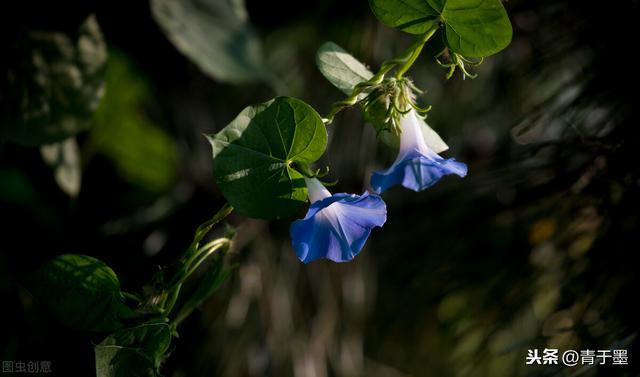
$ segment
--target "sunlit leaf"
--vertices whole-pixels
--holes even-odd
[[[314,109],[302,101],[286,97],[278,97],[268,102],[246,108],[227,126],[216,135],[207,135],[213,149],[214,173],[218,186],[230,204],[240,212],[250,217],[272,219],[291,215],[306,201],[307,193],[304,177],[291,166],[297,162],[309,164],[317,160],[325,151],[327,140],[327,132],[321,119]]]
[[[448,47],[455,52],[467,57],[485,57],[496,53],[503,49],[511,42],[512,34],[512,28],[506,12],[500,0],[447,0],[442,15],[446,27],[445,36]]]
[[[378,19],[387,25],[412,34],[421,34],[427,32],[438,20],[442,7],[438,8],[434,7],[434,1],[420,0],[368,0],[373,12]]]
[[[500,0],[369,0],[370,5],[377,18],[387,25],[412,34],[423,34],[433,27],[435,23],[443,23],[445,30],[445,40],[448,47],[454,52],[467,57],[485,57],[496,53],[503,49],[511,42],[512,34],[512,28],[507,14]]]
[[[325,42],[318,50],[316,57],[316,62],[320,71],[328,81],[346,94],[351,94],[354,86],[361,82],[369,80],[374,75],[365,65],[356,59],[346,51],[336,44],[332,42]]]

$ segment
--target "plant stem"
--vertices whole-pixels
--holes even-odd
[[[230,239],[223,237],[212,241],[201,247],[186,266],[186,271],[182,278],[169,292],[164,305],[164,309],[166,313],[170,313],[176,303],[183,283],[199,266],[202,263],[215,252],[220,249],[229,247],[231,243]]]
[[[127,292],[122,291],[122,293],[124,297],[134,301],[139,304],[143,301],[137,295]]]
[[[174,319],[171,321],[171,325],[174,329],[178,327],[179,324],[191,314],[194,310],[196,308],[213,293],[213,289],[206,295],[195,299],[192,297],[184,302],[183,306],[177,312]],[[214,252],[218,251],[218,253],[226,254],[231,244],[229,239],[229,243],[220,244],[216,247],[212,249],[203,257],[201,261],[203,261],[213,254]],[[196,295],[200,288],[199,286],[196,290]]]
[[[210,231],[213,226],[221,221],[225,218],[233,211],[233,207],[226,202],[221,209],[209,220],[198,227],[194,240],[185,253],[179,262],[180,267],[166,287],[167,294],[162,302],[160,306],[165,313],[170,313],[178,298],[182,284],[188,277],[210,254],[221,246],[228,245],[231,241],[229,238],[223,237],[212,241],[201,247],[199,244],[203,237]]]
[[[437,21],[420,39],[415,42],[409,50],[411,52],[409,57],[405,63],[397,70],[395,78],[400,79],[411,67],[414,63],[420,54],[423,48],[426,43],[435,33],[439,29],[439,24]]]
[[[187,276],[194,272],[199,266],[205,260],[216,251],[221,248],[230,246],[231,240],[227,238],[219,238],[207,244],[200,249],[203,251],[198,254],[198,259],[193,261],[192,262],[187,271]]]

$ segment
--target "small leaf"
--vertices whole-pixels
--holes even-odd
[[[135,327],[120,330],[109,336],[99,344],[95,346],[96,373],[97,377],[157,376],[159,376],[158,370],[171,343],[171,332],[169,326],[164,323],[149,323]]]
[[[247,16],[243,0],[151,0],[151,7],[154,18],[177,49],[198,65],[204,73],[216,79],[233,83],[242,83],[270,79],[270,74],[264,67],[261,43],[247,22]]]
[[[324,76],[335,86],[346,94],[351,94],[355,85],[372,77],[373,75],[363,64],[335,43],[331,42],[327,42],[322,45],[318,51],[316,60],[319,69]],[[385,129],[386,109],[381,108],[368,110],[365,115],[366,120],[373,125],[376,130],[381,141],[393,148],[399,148],[399,136]],[[421,125],[425,141],[430,148],[439,153],[448,149],[447,145],[434,130],[421,118]],[[363,97],[367,94],[362,93]]]
[[[484,57],[495,54],[510,44],[512,36],[512,28],[506,12],[500,0],[447,0],[441,17],[446,25],[445,37],[448,47],[453,51],[465,57]]]
[[[62,191],[75,198],[79,193],[81,182],[81,165],[79,152],[77,143],[75,138],[70,138],[65,141],[53,144],[44,145],[40,148],[43,159],[53,170],[55,180]]]
[[[475,58],[485,57],[496,53],[503,49],[510,43],[512,36],[512,28],[507,14],[500,0],[369,0],[370,6],[378,19],[387,25],[412,34],[423,34],[432,28],[435,23],[441,23],[445,25],[445,40],[448,47],[454,52],[466,57]]]
[[[327,140],[327,133],[321,118],[313,108],[300,100],[287,97],[278,97],[268,102],[245,108],[233,121],[217,134],[207,136],[213,148],[214,174],[218,186],[229,203],[240,212],[250,217],[272,219],[290,216],[306,201],[307,193],[304,177],[291,166],[296,162],[309,164],[317,160],[325,151]]]
[[[101,261],[88,256],[72,254],[65,254],[57,257],[45,264],[32,278],[29,283],[30,290],[37,299],[46,305],[53,314],[62,322],[69,326],[79,330],[102,331],[112,331],[122,327],[122,320],[132,315],[132,311],[124,303],[124,298],[120,291],[120,283],[114,271]]]
[[[356,59],[346,51],[336,44],[332,42],[325,42],[318,50],[316,57],[316,62],[319,69],[326,79],[343,92],[349,96],[354,88],[358,83],[369,80],[374,74],[367,69],[365,65]]]

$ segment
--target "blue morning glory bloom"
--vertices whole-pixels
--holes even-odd
[[[293,247],[299,259],[305,263],[324,258],[337,262],[351,261],[361,250],[374,227],[380,227],[386,222],[386,203],[377,195],[366,192],[359,196],[354,194],[339,193],[332,195],[317,178],[305,179],[308,189],[308,194],[311,204],[306,216],[302,219],[295,221],[290,228]]]
[[[374,172],[371,178],[371,185],[375,192],[380,193],[386,190],[390,187],[398,184],[415,191],[421,191],[433,185],[444,175],[455,174],[461,177],[465,176],[467,172],[467,166],[463,163],[459,162],[454,159],[444,159],[427,146],[415,111],[411,110],[400,119],[400,147],[398,156],[392,166],[385,171]]]

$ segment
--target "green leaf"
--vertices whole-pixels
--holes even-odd
[[[242,83],[270,79],[270,74],[264,67],[261,43],[248,24],[243,0],[151,0],[151,7],[154,18],[177,49],[195,63],[205,73],[216,79],[233,83]]]
[[[326,79],[343,92],[349,96],[356,84],[369,80],[374,74],[363,64],[338,45],[332,42],[325,42],[318,50],[316,57],[316,63],[320,71]]]
[[[150,323],[131,328],[123,329],[109,336],[99,344],[95,346],[96,377],[104,377],[153,376],[159,376],[158,370],[171,343],[171,332],[169,326],[164,323]]]
[[[102,331],[112,331],[123,327],[122,320],[132,315],[132,311],[124,303],[124,298],[120,290],[120,283],[114,271],[101,261],[88,256],[72,254],[65,254],[57,257],[45,264],[32,278],[29,282],[30,290],[39,301],[45,304],[54,315],[62,322],[69,326],[79,330]]]
[[[8,71],[2,73],[6,79],[0,80],[0,140],[7,139],[17,143],[32,146],[59,142],[89,128],[91,124],[91,117],[97,107],[104,90],[103,76],[107,58],[106,46],[95,16],[89,16],[76,26],[65,31],[55,30],[31,30],[20,35],[11,48],[2,55],[8,66]]]
[[[65,141],[53,144],[44,145],[40,148],[43,159],[53,170],[55,180],[62,191],[75,198],[79,193],[81,182],[81,165],[80,156],[77,143],[75,138],[70,138]]]
[[[423,34],[432,28],[435,23],[444,23],[446,44],[452,51],[466,57],[485,57],[496,53],[503,49],[510,43],[512,36],[512,28],[507,14],[500,0],[369,0],[370,5],[377,18],[387,25],[412,34]]]
[[[437,1],[413,0],[369,0],[370,6],[375,16],[382,22],[387,25],[412,34],[422,34],[431,29],[438,20],[441,8]]]
[[[213,148],[214,174],[217,183],[228,202],[240,212],[250,217],[272,219],[289,216],[296,212],[307,199],[307,191],[303,176],[292,167],[296,162],[309,164],[317,160],[325,151],[327,140],[327,133],[321,118],[312,107],[300,100],[287,97],[278,97],[271,101],[245,108],[233,121],[217,134],[207,136]]]
[[[214,174],[218,185],[229,202],[240,212],[252,217],[265,218],[278,218],[293,214],[306,199],[306,187],[302,175],[291,167],[296,162],[309,164],[317,160],[323,153],[326,147],[327,135],[320,116],[307,104],[297,99],[285,97],[278,97],[274,100],[261,104],[245,108],[234,121],[217,134],[208,136],[213,148]]]
[[[447,46],[453,51],[465,57],[484,57],[495,54],[510,44],[512,36],[512,28],[506,12],[500,0],[447,0],[442,14],[442,18],[446,26],[445,34]]]

